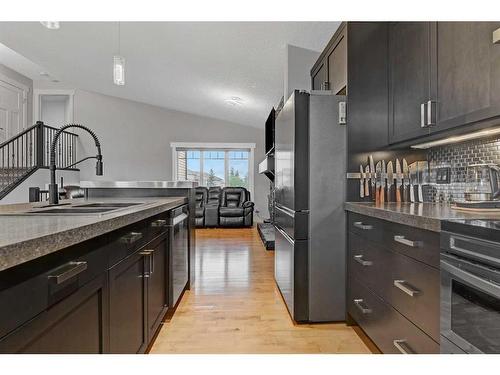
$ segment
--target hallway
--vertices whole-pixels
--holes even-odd
[[[159,354],[164,353],[362,353],[371,353],[352,328],[342,324],[293,325],[274,281],[273,252],[265,250],[261,243],[256,228],[246,229],[197,229],[196,234],[197,238],[196,261],[196,277],[194,289],[186,292],[172,319],[164,324],[150,352]]]

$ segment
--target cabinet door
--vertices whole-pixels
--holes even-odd
[[[149,338],[153,337],[166,311],[168,303],[167,274],[167,240],[163,238],[147,246],[144,251],[150,252],[150,255],[146,258],[146,262],[150,262],[148,268],[149,277],[147,281],[148,286],[147,301],[148,328]]]
[[[326,65],[323,61],[319,68],[313,76],[312,83],[312,89],[315,90],[324,90],[325,88],[325,84],[327,80],[327,72]]]
[[[430,130],[421,127],[421,105],[427,103],[431,96],[431,41],[432,33],[435,29],[435,25],[427,22],[397,22],[389,24],[389,142],[393,143],[410,139],[427,134]]]
[[[80,288],[8,335],[0,340],[0,353],[26,353],[49,354],[98,354],[107,352],[107,297],[106,278],[103,274]]]
[[[347,43],[345,35],[341,35],[336,45],[328,57],[328,78],[330,89],[336,94],[346,94],[347,76]]]
[[[145,268],[146,256],[140,251],[131,255],[130,257],[119,263],[109,271],[110,301],[109,305],[110,337],[110,353],[116,353],[130,354],[143,352],[147,345],[146,316],[146,287]]]
[[[500,46],[492,43],[492,32],[500,27],[500,22],[438,22],[437,27],[437,55],[438,89],[437,106],[438,123],[432,130],[437,131],[491,118],[500,115]]]

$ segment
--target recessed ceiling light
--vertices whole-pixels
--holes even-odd
[[[41,24],[47,28],[53,30],[59,29],[60,28],[60,24],[59,21],[40,21]]]
[[[235,96],[232,97],[226,98],[225,101],[228,104],[233,106],[242,105],[244,100],[239,97]]]
[[[42,71],[39,73],[40,76],[47,77],[49,76],[49,73]]]

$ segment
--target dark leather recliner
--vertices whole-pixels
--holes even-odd
[[[219,224],[223,227],[234,227],[253,226],[253,219],[254,203],[250,201],[250,192],[242,187],[226,187],[222,189],[221,196],[221,204],[219,210]]]
[[[206,205],[208,201],[208,189],[205,187],[196,187],[195,192],[196,199],[195,218],[195,224],[197,227],[201,227],[205,226],[205,213]]]
[[[207,205],[205,211],[205,221],[204,225],[207,227],[215,227],[219,226],[219,211],[221,192],[221,187],[209,187],[208,190],[208,198]]]

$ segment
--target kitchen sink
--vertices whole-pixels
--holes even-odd
[[[71,208],[55,208],[51,209],[33,210],[22,213],[25,214],[30,214],[28,215],[37,214],[41,215],[50,214],[92,214],[103,213],[116,210],[117,208],[110,207],[104,208],[86,208],[75,207]]]
[[[36,208],[33,208],[27,211],[2,213],[0,216],[6,215],[13,216],[33,216],[31,215],[42,216],[44,215],[49,216],[64,215],[69,216],[73,215],[80,216],[100,216],[104,214],[117,212],[133,206],[144,205],[148,203],[111,202],[94,202],[96,203],[78,204],[72,205],[67,203],[56,206],[44,206]]]
[[[86,208],[99,208],[103,207],[108,208],[108,207],[115,208],[124,208],[142,204],[144,203],[113,203],[111,202],[107,203],[103,202],[105,203],[96,203],[82,204],[75,207],[81,208],[85,207]]]

